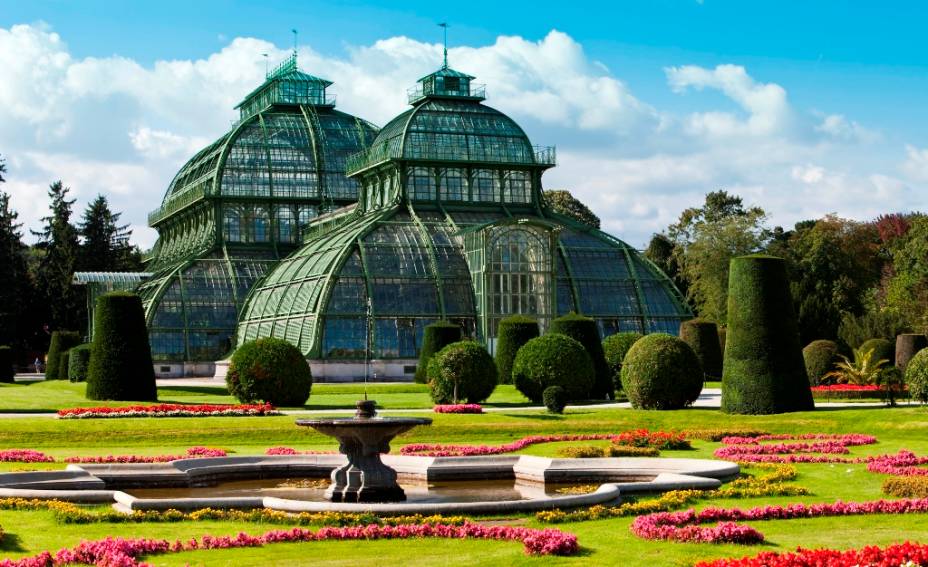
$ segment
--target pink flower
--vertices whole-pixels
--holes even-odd
[[[246,404],[242,405],[210,404],[193,405],[179,404],[161,404],[114,407],[105,406],[86,408],[73,408],[59,410],[57,414],[59,418],[66,419],[89,418],[146,417],[192,417],[215,416],[258,416],[281,415],[271,404],[264,404]]]
[[[479,414],[483,413],[483,407],[479,404],[441,404],[433,406],[433,410],[435,413],[458,414]]]

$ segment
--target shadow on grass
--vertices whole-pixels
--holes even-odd
[[[521,413],[517,414],[505,414],[505,413],[501,415],[504,415],[508,417],[530,419],[546,421],[557,421],[565,419],[563,415],[549,414],[548,413],[542,414],[525,414]]]
[[[228,389],[224,386],[178,386],[166,385],[158,388],[159,393],[163,393],[168,394],[173,392],[206,395],[220,395],[222,396],[229,395]]]
[[[4,531],[2,539],[0,539],[0,550],[11,552],[22,552],[26,551],[21,542],[21,538],[15,534]]]

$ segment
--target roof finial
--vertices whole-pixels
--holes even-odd
[[[297,53],[297,47],[298,31],[295,29],[290,29],[293,34],[293,53],[295,57]]]
[[[269,55],[267,53],[263,53],[261,54],[264,59],[265,65],[265,72],[266,80],[269,76],[269,58],[268,60]]]
[[[442,68],[447,70],[448,66],[448,62],[447,35],[447,30],[449,26],[447,22],[443,22],[438,24],[438,26],[443,28],[444,34],[443,64]]]

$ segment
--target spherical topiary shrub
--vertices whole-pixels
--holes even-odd
[[[928,402],[928,349],[922,349],[908,362],[905,373],[905,383],[908,388],[910,397],[922,403]]]
[[[309,398],[313,382],[312,374],[308,363],[298,348],[285,340],[277,338],[262,338],[243,343],[232,355],[226,378],[228,391],[242,403],[266,402],[281,407],[303,406]]]
[[[622,366],[621,375],[623,390],[634,408],[643,409],[680,409],[696,400],[701,392],[703,381],[702,369],[696,354],[690,346],[679,338],[663,333],[654,333],[646,336],[632,346],[626,356]]]
[[[51,336],[45,372],[45,376],[47,380],[54,380],[59,378],[61,372],[60,367],[61,353],[81,343],[81,338],[79,333],[72,331],[54,331]]]
[[[82,344],[70,349],[69,353],[70,357],[69,360],[68,379],[72,382],[86,382],[91,352],[91,344]]]
[[[840,350],[839,346],[835,341],[827,340],[816,340],[811,342],[804,348],[802,352],[807,374],[810,385],[815,386],[819,385],[823,376],[834,369],[836,363],[840,361]]]
[[[14,362],[12,349],[8,346],[0,346],[0,382],[5,383],[10,383],[14,382],[15,371],[13,366]]]
[[[594,384],[595,374],[592,362],[585,348],[576,340],[562,334],[549,334],[530,340],[518,350],[513,366],[513,381],[517,389],[530,400],[537,403],[542,401],[543,391],[548,387],[557,385],[563,387],[567,394],[567,399],[572,401],[587,399]]]
[[[462,334],[460,326],[446,321],[440,321],[426,326],[424,330],[423,341],[420,351],[420,355],[415,374],[415,381],[418,383],[428,383],[427,373],[429,360],[439,351],[448,345],[462,340]]]
[[[752,255],[732,259],[729,272],[727,341],[723,366],[722,411],[728,413],[751,414],[766,414],[815,409],[799,340],[799,333],[784,260],[772,256]]]
[[[615,390],[622,390],[621,377],[621,372],[622,362],[632,345],[645,335],[635,332],[622,332],[608,336],[602,343],[604,353],[612,378]]]
[[[881,338],[873,338],[862,343],[859,350],[865,352],[873,350],[871,361],[875,362],[881,360],[888,360],[887,366],[895,366],[895,346],[891,341]]]
[[[703,319],[691,319],[681,323],[679,332],[680,339],[687,343],[694,351],[701,364],[705,378],[720,379],[722,374],[722,352],[720,346],[717,324]]]
[[[147,401],[157,401],[157,391],[147,330],[141,301],[138,295],[125,292],[111,292],[98,297],[94,311],[94,335],[87,375],[86,398],[94,400]]]
[[[928,337],[921,334],[902,334],[896,337],[895,358],[895,365],[900,371],[905,372],[906,367],[911,359],[921,350],[928,347]]]
[[[472,403],[478,403],[485,400],[491,395],[497,384],[497,369],[493,359],[483,346],[473,341],[466,340],[453,343],[444,347],[430,359],[427,373],[431,396],[434,402],[439,404],[458,403],[462,400]]]
[[[546,408],[552,413],[559,414],[563,413],[568,401],[566,390],[560,386],[550,386],[543,391],[543,402]]]
[[[512,366],[519,348],[532,339],[540,335],[538,323],[535,319],[521,315],[514,315],[503,319],[498,323],[497,340],[495,347],[495,361],[498,372],[499,384],[512,384]]]
[[[70,355],[70,349],[62,352],[59,355],[58,375],[55,379],[62,380],[67,380],[68,378],[67,372],[68,374]]]
[[[615,391],[612,377],[603,352],[602,342],[597,325],[594,319],[573,313],[553,319],[550,329],[551,334],[561,334],[573,338],[582,344],[590,356],[594,369],[595,374],[594,383],[590,393],[591,397],[599,399],[612,398]]]

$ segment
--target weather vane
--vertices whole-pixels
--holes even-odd
[[[449,24],[445,22],[443,22],[436,25],[443,28],[444,37],[444,41],[443,43],[444,47],[443,52],[443,67],[445,70],[448,66],[447,32]]]
[[[293,53],[296,54],[297,52],[297,47],[298,31],[295,29],[291,29],[291,31],[293,35]]]

